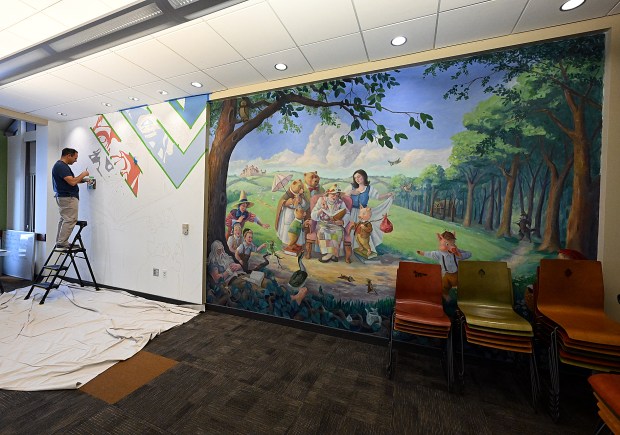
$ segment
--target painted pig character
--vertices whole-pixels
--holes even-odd
[[[458,249],[456,242],[456,232],[445,231],[437,236],[439,244],[439,249],[434,251],[422,251],[418,250],[417,253],[422,256],[432,258],[438,262],[441,266],[442,272],[442,277],[443,297],[446,302],[450,302],[449,292],[452,287],[458,287],[458,265],[459,261],[468,259],[472,256],[471,252]]]

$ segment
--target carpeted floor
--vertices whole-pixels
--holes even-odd
[[[535,413],[529,402],[529,376],[525,368],[501,363],[474,361],[467,363],[464,394],[448,394],[438,357],[400,350],[394,381],[385,377],[386,347],[354,341],[232,315],[208,311],[154,339],[143,350],[178,362],[112,405],[79,390],[40,392],[0,391],[0,434],[60,433],[65,434],[101,433],[250,434],[367,434],[593,434],[597,422],[595,402],[583,372],[566,371],[562,375],[562,415],[559,424],[554,424],[542,405]]]

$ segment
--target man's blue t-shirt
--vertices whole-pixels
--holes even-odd
[[[52,169],[52,178],[53,188],[56,193],[55,197],[74,197],[79,199],[79,187],[71,185],[64,180],[65,177],[70,176],[75,177],[69,165],[60,160],[58,160],[54,165]]]

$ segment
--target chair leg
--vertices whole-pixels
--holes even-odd
[[[395,368],[394,366],[393,349],[393,334],[395,319],[395,309],[391,317],[390,330],[390,337],[388,347],[388,364],[386,369],[388,378],[393,380]]]
[[[465,339],[464,334],[464,325],[465,319],[463,315],[459,313],[457,321],[460,333],[460,366],[458,374],[459,381],[461,392],[465,391],[464,390],[464,343]]]
[[[535,411],[536,411],[538,404],[538,400],[540,389],[540,383],[535,355],[534,349],[532,347],[532,353],[530,357],[530,373],[531,383],[532,401],[532,405]]]
[[[599,417],[596,428],[595,435],[597,435],[601,434],[603,430],[607,427],[606,423],[600,418]]]
[[[447,377],[448,391],[453,393],[454,389],[454,365],[453,342],[453,329],[451,328],[446,341],[446,361],[447,371],[446,375]]]
[[[549,364],[550,380],[549,403],[549,411],[552,419],[555,423],[559,420],[560,412],[560,393],[559,370],[559,359],[557,345],[557,327],[551,334],[549,348]]]

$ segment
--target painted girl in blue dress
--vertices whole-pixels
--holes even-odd
[[[353,182],[345,190],[345,194],[348,194],[352,200],[352,207],[350,217],[350,222],[357,222],[360,207],[368,207],[370,199],[384,200],[383,202],[372,207],[372,216],[371,221],[378,221],[387,213],[393,201],[394,193],[390,192],[381,195],[374,187],[370,185],[366,171],[362,169],[357,169],[352,176]],[[376,246],[382,243],[383,233],[380,229],[380,225],[373,225],[373,230],[370,240],[371,249],[376,252]]]

